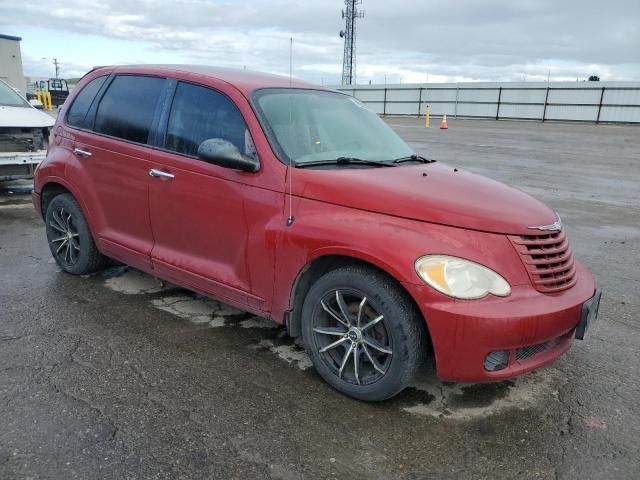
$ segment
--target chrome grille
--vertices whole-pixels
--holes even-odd
[[[549,293],[567,289],[576,284],[576,275],[573,255],[564,231],[509,237],[522,259],[533,284],[538,291]]]

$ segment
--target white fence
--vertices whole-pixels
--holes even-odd
[[[458,117],[505,119],[521,119],[545,121],[576,121],[602,123],[640,123],[640,82],[505,82],[501,83],[449,83],[339,86],[334,88],[357,98],[378,114],[385,115],[425,115],[426,106],[430,105],[432,115],[439,116],[445,113],[449,116]]]

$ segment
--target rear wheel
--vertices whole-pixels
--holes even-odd
[[[371,268],[350,266],[338,269],[325,274],[310,289],[303,306],[303,336],[306,349],[319,374],[331,385],[342,393],[361,400],[378,401],[392,397],[409,385],[423,362],[426,352],[426,336],[421,316],[404,291],[389,278]]]
[[[92,237],[85,218],[76,200],[69,194],[62,194],[53,198],[48,205],[45,218],[46,226],[46,233],[50,249],[57,264],[66,272],[78,275],[93,273],[104,267],[106,259],[98,250]]]

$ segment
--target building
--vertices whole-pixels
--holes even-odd
[[[24,77],[21,53],[20,45],[21,37],[0,34],[0,78],[13,87],[18,89],[24,96],[26,93],[26,82]]]

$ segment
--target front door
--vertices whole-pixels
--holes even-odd
[[[150,199],[150,215],[154,240],[152,255],[153,266],[158,275],[195,290],[238,305],[246,305],[262,311],[273,286],[273,257],[266,252],[268,225],[271,218],[281,214],[283,194],[254,187],[259,181],[261,173],[249,173],[228,169],[202,161],[196,156],[198,147],[203,140],[214,138],[223,139],[234,144],[243,155],[256,156],[254,144],[241,113],[229,97],[212,88],[185,82],[178,82],[168,116],[162,149],[153,152],[151,158],[152,178],[149,189]]]

